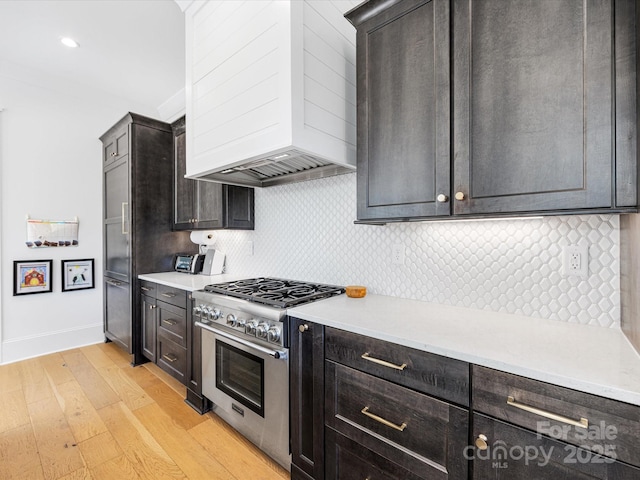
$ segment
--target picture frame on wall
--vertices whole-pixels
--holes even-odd
[[[48,293],[52,291],[52,259],[46,260],[22,260],[14,261],[13,286],[13,296],[41,293]]]
[[[61,260],[62,284],[62,292],[90,289],[95,288],[94,259],[79,259],[75,260]]]

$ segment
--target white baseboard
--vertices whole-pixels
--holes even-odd
[[[3,342],[1,351],[2,357],[0,364],[4,364],[11,363],[47,354],[71,349],[93,344],[104,342],[105,338],[102,323],[96,323],[79,328],[50,332],[40,335],[36,335],[8,340]]]

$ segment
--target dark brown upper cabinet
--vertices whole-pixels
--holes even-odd
[[[636,6],[633,0],[591,2],[504,0],[401,0],[384,2],[372,0],[345,15],[357,27],[358,117],[358,220],[364,222],[515,215],[582,213],[613,213],[638,210],[638,180],[636,115]]]
[[[231,229],[254,229],[254,188],[236,186],[184,178],[186,171],[186,149],[185,118],[183,117],[172,124],[174,135],[174,159],[175,163],[174,184],[174,209],[173,226],[174,230]]]
[[[449,215],[450,165],[450,96],[449,21],[450,9],[448,0],[397,2],[377,15],[371,16],[370,11],[378,2],[371,2],[348,13],[347,17],[357,28],[357,158],[358,220],[395,219]],[[438,202],[438,195],[446,195],[447,201]]]

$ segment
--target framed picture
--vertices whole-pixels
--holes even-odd
[[[52,282],[51,278],[52,268],[52,260],[30,260],[14,261],[13,296],[40,293],[47,293],[52,291]]]
[[[62,292],[86,289],[90,289],[95,287],[94,263],[94,259],[83,259],[79,260],[61,260],[62,269]]]

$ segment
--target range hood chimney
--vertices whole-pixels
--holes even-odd
[[[355,170],[356,112],[355,30],[343,16],[342,10],[357,5],[358,1],[306,0],[247,1],[212,0],[190,4],[186,10],[187,53],[186,178],[257,187],[263,187],[351,172]]]

